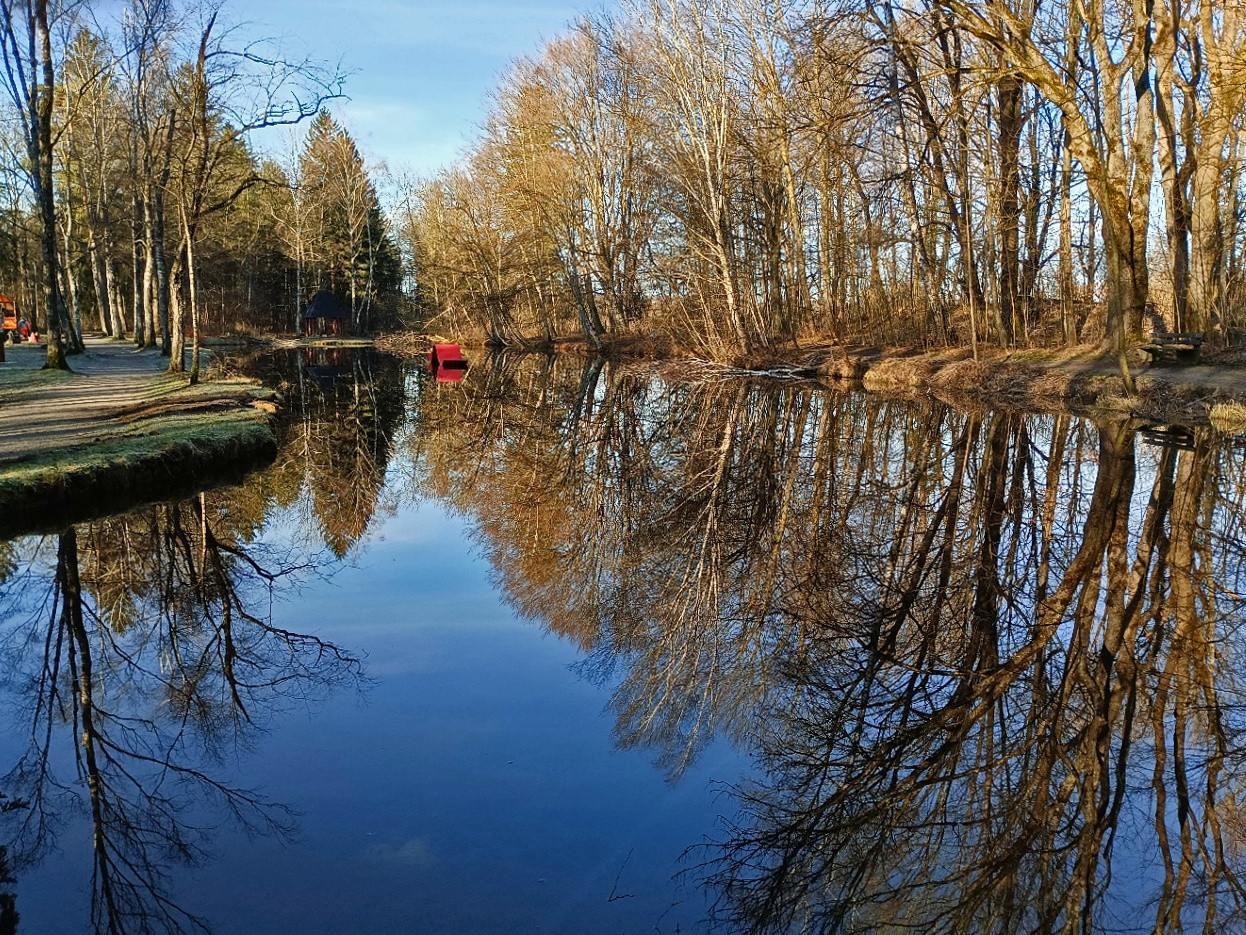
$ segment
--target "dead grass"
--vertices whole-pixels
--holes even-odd
[[[1184,372],[1164,370],[1136,375],[1137,397],[1126,396],[1115,360],[1088,346],[1048,351],[1028,351],[1018,354],[985,353],[975,362],[967,349],[921,353],[892,348],[851,349],[841,352],[822,350],[821,377],[856,382],[869,391],[914,398],[928,394],[960,408],[1000,407],[1042,411],[1123,412],[1142,418],[1186,424],[1207,424],[1209,400],[1225,394],[1224,388],[1193,380],[1172,380]]]
[[[865,358],[850,353],[844,348],[832,345],[815,347],[807,355],[804,362],[808,366],[816,370],[822,377],[833,380],[852,383],[860,382],[868,370],[868,363]]]
[[[864,388],[875,391],[884,391],[898,389],[907,389],[928,385],[937,368],[935,361],[928,359],[906,359],[891,357],[880,360],[869,366],[862,378]]]
[[[602,346],[600,351],[582,334],[557,335],[551,338],[530,338],[507,350],[522,352],[577,354],[594,355],[599,353],[611,359],[620,360],[652,359],[659,360],[686,355],[679,352],[669,335],[650,330],[601,336]],[[373,340],[373,347],[385,353],[409,359],[427,355],[434,343],[462,343],[464,347],[477,347],[469,342],[460,342],[440,335],[411,332],[395,332],[380,335]]]
[[[373,339],[373,345],[376,349],[392,356],[403,358],[414,358],[427,355],[431,351],[433,343],[454,343],[440,335],[423,334],[416,332],[405,331],[382,334]]]
[[[1246,433],[1246,405],[1236,400],[1217,403],[1212,406],[1208,414],[1209,421],[1216,431],[1225,435],[1237,435]]]

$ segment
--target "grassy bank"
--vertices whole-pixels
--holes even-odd
[[[159,376],[142,387],[139,400],[99,426],[91,443],[47,448],[36,455],[0,462],[0,537],[63,529],[66,525],[240,479],[249,470],[270,462],[276,455],[276,441],[271,426],[276,410],[275,393],[245,381],[208,382],[190,388],[183,380]],[[90,378],[33,371],[26,382],[9,374],[4,387],[5,392],[44,385],[49,381],[70,381],[90,393]]]

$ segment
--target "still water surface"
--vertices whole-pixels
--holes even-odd
[[[289,401],[278,461],[240,486],[0,545],[4,733],[0,739],[3,931],[432,932],[948,931],[1198,931],[1244,925],[1241,678],[1243,451],[1204,429],[1155,445],[1125,419],[1094,424],[1068,416],[965,412],[821,390],[723,382],[667,384],[589,362],[530,358],[479,364],[461,384],[434,384],[420,368],[373,355],[317,352],[252,363]]]

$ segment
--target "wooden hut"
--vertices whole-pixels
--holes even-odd
[[[348,313],[339,301],[328,291],[323,289],[314,294],[303,316],[303,334],[308,337],[320,335],[342,336],[346,333],[349,319]]]

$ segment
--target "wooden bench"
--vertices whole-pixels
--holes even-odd
[[[1139,349],[1151,355],[1151,363],[1166,361],[1182,363],[1197,363],[1200,356],[1203,333],[1157,333],[1152,334],[1149,343],[1139,346]]]
[[[1140,429],[1138,433],[1145,444],[1156,447],[1170,447],[1185,450],[1193,450],[1195,446],[1195,440],[1193,432],[1186,427],[1171,425],[1152,425]]]

